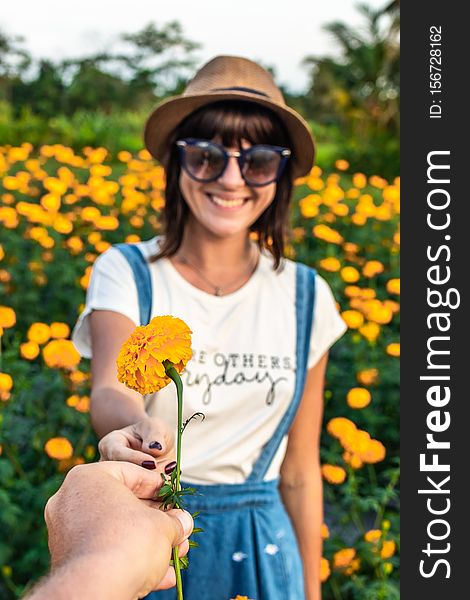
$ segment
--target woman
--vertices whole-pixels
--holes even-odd
[[[190,553],[190,567],[183,584],[188,598],[223,600],[242,594],[257,600],[317,600],[321,597],[319,571],[321,554],[322,492],[319,453],[324,378],[328,349],[345,330],[327,283],[312,271],[283,258],[293,178],[307,174],[313,165],[314,144],[306,122],[286,105],[270,74],[251,61],[242,58],[220,56],[202,67],[181,96],[159,104],[148,120],[144,136],[148,150],[165,165],[167,180],[163,236],[137,244],[112,248],[96,261],[85,307],[72,338],[83,355],[92,358],[91,418],[99,437],[101,458],[127,461],[168,472],[174,467],[173,433],[176,428],[175,391],[168,387],[145,399],[117,382],[115,361],[121,345],[137,325],[160,313],[181,317],[193,330],[193,356],[183,376],[185,387],[185,420],[198,411],[205,414],[204,421],[191,423],[184,432],[182,478],[200,493],[188,498],[187,510],[200,510],[200,548]],[[155,598],[170,598],[167,592],[157,592]]]

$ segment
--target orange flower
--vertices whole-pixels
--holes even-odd
[[[70,333],[70,327],[66,323],[60,322],[53,322],[50,326],[50,332],[52,338],[57,339],[67,338]]]
[[[314,235],[319,239],[323,240],[327,242],[336,244],[340,244],[344,241],[342,236],[335,230],[324,224],[320,224],[315,226],[314,226],[312,230]]]
[[[328,539],[330,535],[328,527],[324,522],[321,526],[321,538],[324,539]]]
[[[366,322],[363,326],[359,328],[359,331],[368,341],[373,342],[375,341],[380,333],[380,327],[377,323],[371,322]]]
[[[29,341],[24,343],[20,344],[20,355],[24,358],[28,360],[34,360],[38,356],[40,352],[40,348],[37,342],[33,341]]]
[[[386,288],[388,292],[393,294],[400,295],[400,279],[398,278],[394,278],[396,279],[391,279],[387,282],[386,287]]]
[[[350,329],[356,329],[362,326],[364,322],[364,318],[362,314],[358,311],[354,310],[346,310],[341,313],[341,317],[346,323]]]
[[[9,392],[12,388],[13,384],[13,380],[11,376],[10,375],[6,373],[0,372],[0,393],[5,392]]]
[[[15,312],[12,308],[5,306],[0,306],[0,326],[4,328],[8,328],[13,327],[16,323],[16,316]]]
[[[333,559],[333,567],[336,569],[344,569],[349,566],[352,562],[356,555],[356,550],[353,548],[345,548],[338,551],[334,554]]]
[[[394,541],[392,540],[384,540],[383,543],[382,548],[380,553],[381,557],[381,558],[385,559],[389,558],[394,555],[396,549],[396,545]]]
[[[71,369],[76,366],[77,366],[80,361],[80,355],[70,340],[52,340],[44,347],[42,353],[47,366],[51,368],[60,368]]]
[[[328,257],[319,261],[319,266],[325,270],[330,272],[334,272],[338,271],[341,267],[341,263],[337,258],[333,257]]]
[[[374,368],[366,369],[359,371],[356,376],[359,383],[366,386],[371,385],[375,383],[378,377],[379,373],[378,369]]]
[[[349,167],[349,162],[346,160],[342,159],[338,159],[337,161],[336,159],[335,165],[336,169],[343,171],[347,170]]]
[[[346,471],[341,467],[328,464],[324,464],[326,465],[322,465],[321,469],[323,477],[330,483],[335,484],[339,484],[343,483],[346,477]]]
[[[73,449],[72,445],[68,439],[63,437],[56,437],[48,440],[45,445],[44,449],[47,455],[51,458],[58,460],[70,459],[73,454]]]
[[[360,277],[359,271],[354,267],[350,266],[346,266],[341,269],[341,278],[347,283],[354,283],[358,281]]]
[[[396,342],[395,343],[391,343],[387,345],[386,350],[387,354],[394,357],[400,357],[400,343]]]
[[[327,430],[332,436],[337,438],[341,440],[345,435],[351,434],[357,430],[356,425],[350,420],[346,418],[342,417],[335,417],[328,422],[327,426]]]
[[[38,344],[43,344],[47,342],[50,338],[51,333],[48,324],[37,322],[31,325],[27,333],[28,340],[34,342]]]
[[[320,580],[322,583],[326,581],[329,577],[331,573],[330,565],[328,560],[322,556],[320,566]]]
[[[372,543],[377,543],[381,537],[382,533],[382,531],[377,529],[367,531],[364,535],[364,536],[365,541]]]
[[[359,453],[361,457],[364,462],[372,464],[384,460],[386,454],[386,450],[384,445],[378,440],[374,439],[370,439],[369,443],[368,443],[366,448]]]
[[[155,392],[166,386],[170,381],[164,366],[164,361],[171,361],[178,373],[182,372],[192,355],[191,346],[191,331],[183,320],[170,316],[160,316],[152,319],[148,325],[137,327],[122,347],[117,360],[118,374],[118,380],[128,387],[137,391],[142,394],[147,394]]]
[[[366,407],[371,401],[371,395],[369,391],[365,388],[360,387],[356,387],[349,390],[346,398],[348,405],[352,408],[358,409]]]
[[[363,275],[368,278],[371,278],[378,274],[382,273],[385,270],[383,265],[380,261],[374,260],[366,262],[362,270]]]

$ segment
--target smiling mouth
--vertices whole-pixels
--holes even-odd
[[[248,200],[247,198],[239,198],[229,199],[223,198],[217,195],[213,195],[208,193],[206,195],[212,203],[221,208],[230,209],[235,209],[240,207],[244,205]]]

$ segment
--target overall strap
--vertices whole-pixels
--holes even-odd
[[[264,447],[251,472],[246,482],[262,481],[283,438],[287,434],[295,416],[303,394],[306,376],[315,298],[315,270],[297,262],[296,267],[296,375],[294,393],[292,400],[285,414],[270,440]]]
[[[147,260],[143,255],[137,245],[133,244],[120,243],[113,246],[120,251],[128,261],[133,273],[137,289],[139,306],[140,324],[145,325],[149,323],[151,315],[152,303],[152,289],[150,272]]]

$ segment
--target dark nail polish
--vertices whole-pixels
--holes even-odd
[[[178,464],[174,461],[172,461],[165,466],[165,474],[169,475],[173,472],[177,465]]]
[[[146,460],[141,463],[141,466],[147,469],[152,470],[156,468],[156,466],[155,462],[149,460],[149,461]]]
[[[154,441],[149,444],[149,448],[152,449],[162,450],[162,446],[158,441]]]

